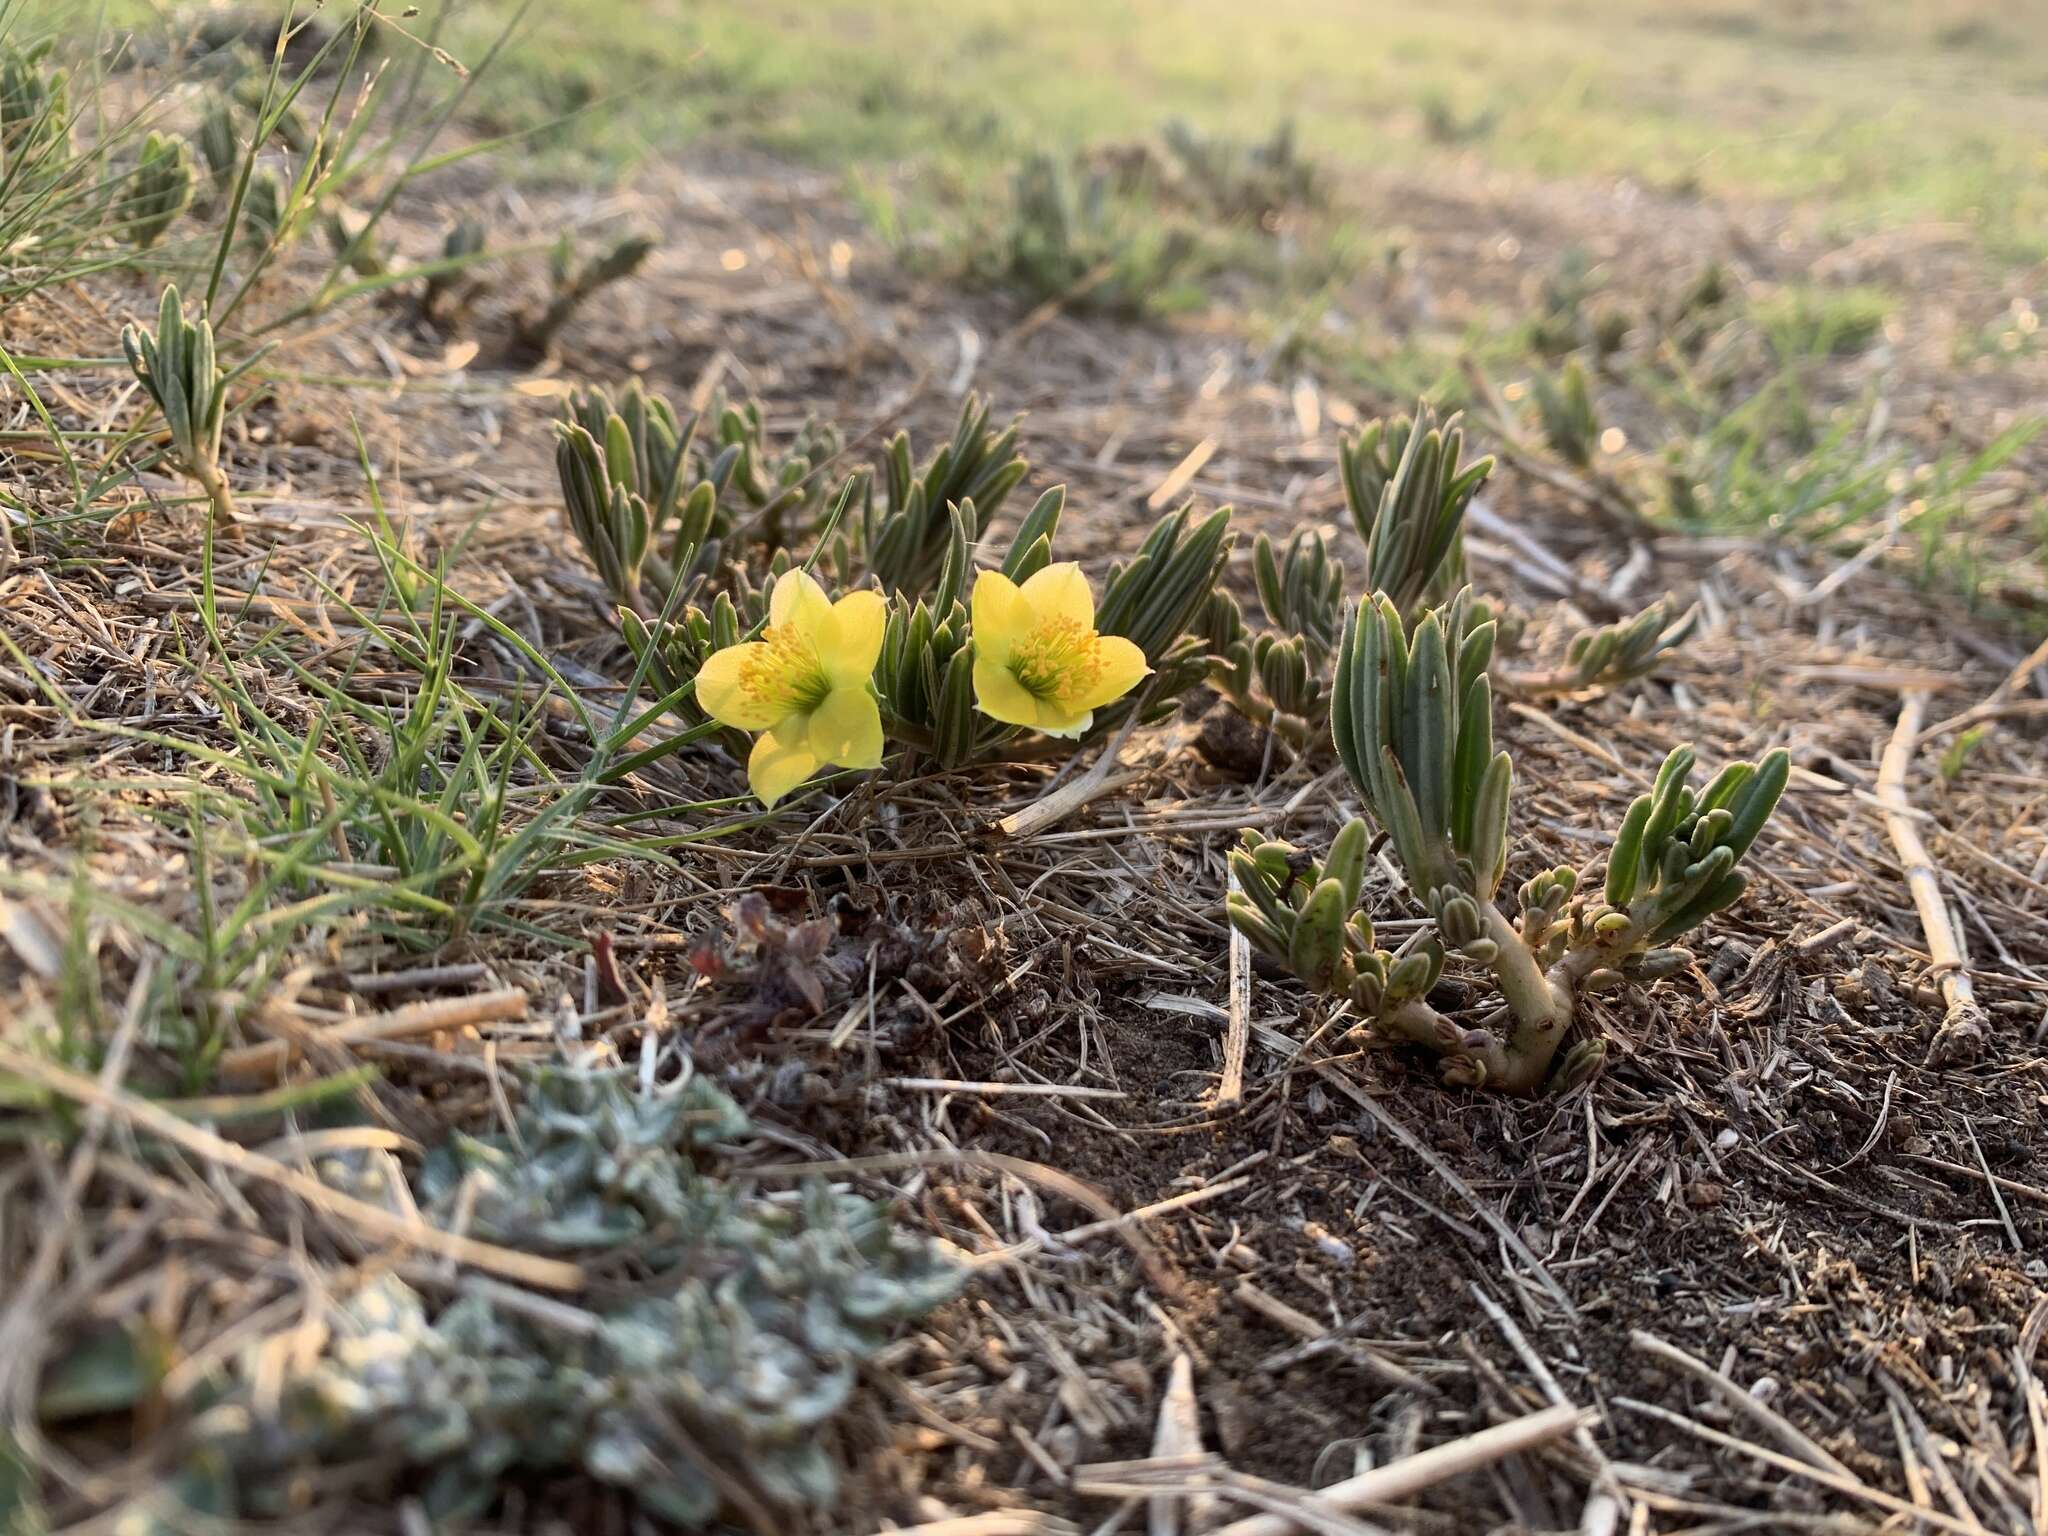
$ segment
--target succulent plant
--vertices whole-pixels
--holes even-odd
[[[209,94],[201,111],[198,133],[198,145],[216,196],[224,196],[232,183],[239,165],[241,150],[234,105],[228,97],[217,92]]]
[[[1432,409],[1423,402],[1414,416],[1372,421],[1357,437],[1339,442],[1339,469],[1352,522],[1366,546],[1368,590],[1388,596],[1403,615],[1412,615],[1423,602],[1444,602],[1464,584],[1462,526],[1469,503],[1495,467],[1491,456],[1464,465],[1461,420],[1456,414],[1439,424]]]
[[[9,42],[0,43],[0,149],[8,162],[27,165],[32,175],[55,164],[69,144],[72,128],[68,71],[43,67],[55,40],[50,39],[26,49]]]
[[[716,427],[700,445],[698,472],[715,486],[725,528],[736,528],[746,544],[763,547],[770,557],[796,548],[819,531],[830,506],[841,505],[835,528],[852,522],[849,481],[841,481],[837,493],[827,471],[840,458],[843,442],[836,425],[813,418],[805,420],[789,444],[779,451],[769,447],[763,410],[758,402],[748,401],[741,405],[718,405],[709,413]],[[868,491],[863,481],[856,493],[865,500]]]
[[[676,1264],[725,1213],[726,1191],[695,1175],[692,1154],[747,1135],[748,1118],[714,1083],[694,1075],[674,1089],[642,1094],[635,1079],[623,1073],[549,1068],[533,1074],[515,1122],[518,1135],[455,1135],[428,1157],[416,1193],[427,1207],[451,1213],[460,1199],[473,1232],[497,1242],[558,1252],[631,1243],[650,1264]]]
[[[596,256],[581,257],[572,238],[565,232],[552,250],[549,263],[550,298],[539,314],[520,314],[514,322],[514,346],[522,354],[539,359],[549,354],[560,332],[581,306],[604,288],[635,274],[658,244],[651,235],[628,233]]]
[[[1562,667],[1504,675],[1504,687],[1523,696],[1616,687],[1652,673],[1661,660],[1689,639],[1699,624],[1700,610],[1695,604],[1673,618],[1674,602],[1668,596],[1659,599],[1630,618],[1579,632],[1569,642]]]
[[[1197,522],[1191,506],[1161,516],[1132,560],[1113,564],[1095,619],[1100,633],[1127,637],[1143,651],[1153,672],[1151,713],[1158,718],[1171,711],[1180,694],[1204,680],[1209,669],[1208,645],[1201,626],[1229,555],[1231,509],[1222,507]],[[1123,718],[1134,702],[1098,717],[1098,729]]]
[[[1538,424],[1545,442],[1560,459],[1580,469],[1590,468],[1602,433],[1592,402],[1586,371],[1575,357],[1567,362],[1556,378],[1538,370],[1532,384]]]
[[[890,594],[922,592],[937,577],[953,543],[949,509],[956,505],[973,509],[967,532],[970,545],[980,539],[1029,467],[1015,451],[1019,431],[1015,421],[999,431],[991,426],[989,405],[971,393],[963,405],[952,439],[915,472],[908,433],[898,432],[884,454],[880,478],[881,504],[877,507],[870,483],[856,528],[859,563]]]
[[[1293,122],[1282,121],[1264,142],[1249,142],[1204,134],[1183,120],[1166,123],[1160,132],[1186,187],[1196,194],[1199,202],[1219,217],[1267,221],[1292,206],[1313,204],[1320,196],[1316,166],[1298,153]]]
[[[1365,821],[1354,819],[1341,830],[1323,859],[1316,860],[1290,844],[1247,830],[1229,860],[1239,888],[1227,896],[1227,916],[1258,950],[1289,970],[1316,994],[1351,1000],[1367,1018],[1380,1020],[1407,1015],[1437,982],[1443,966],[1443,949],[1427,939],[1398,955],[1376,948],[1373,926],[1360,905],[1370,837]]]
[[[556,468],[567,519],[617,603],[645,617],[674,610],[718,557],[717,486],[703,479],[688,485],[689,457],[697,422],[694,416],[680,421],[666,399],[646,392],[635,380],[616,402],[600,388],[574,391],[557,426]]]
[[[132,371],[162,413],[169,431],[171,456],[179,469],[199,485],[208,498],[212,516],[223,526],[236,523],[233,495],[219,462],[228,388],[256,360],[253,356],[231,371],[219,366],[211,324],[206,320],[188,321],[176,285],[167,285],[162,294],[156,334],[132,323],[123,329],[122,346]]]
[[[1672,942],[1741,895],[1739,864],[1767,822],[1787,781],[1790,760],[1782,749],[1727,767],[1700,793],[1687,788],[1693,749],[1674,749],[1651,791],[1632,804],[1613,848],[1602,893],[1584,895],[1571,868],[1547,870],[1520,886],[1520,922],[1511,923],[1495,900],[1507,866],[1512,763],[1493,743],[1489,677],[1494,625],[1471,619],[1463,593],[1445,611],[1427,610],[1410,622],[1384,594],[1358,608],[1349,622],[1338,654],[1331,718],[1337,752],[1374,822],[1382,828],[1410,892],[1434,919],[1434,932],[1398,958],[1378,950],[1360,902],[1365,822],[1347,824],[1320,865],[1250,832],[1231,864],[1241,889],[1226,900],[1227,915],[1248,938],[1319,992],[1347,998],[1383,1037],[1420,1044],[1444,1056],[1446,1079],[1528,1093],[1543,1083],[1586,995],[1635,979],[1654,980],[1690,963]],[[1426,1001],[1447,953],[1492,971],[1510,1020],[1506,1033],[1462,1026]],[[1573,1081],[1596,1067],[1605,1047],[1591,1039],[1572,1052],[1564,1077]]]
[[[291,194],[282,175],[275,167],[265,166],[254,171],[247,184],[241,209],[242,237],[247,245],[260,249],[275,244],[281,245],[289,242],[292,232],[289,223],[291,208]]]
[[[183,137],[151,131],[146,138],[125,199],[126,225],[136,244],[145,250],[156,243],[191,203],[195,185],[191,146]]]
[[[1017,427],[995,428],[988,405],[975,396],[965,401],[952,438],[919,467],[905,433],[891,439],[881,472],[863,466],[846,477],[828,504],[820,470],[840,454],[840,438],[831,428],[810,422],[785,452],[771,455],[758,406],[722,409],[715,442],[635,385],[617,404],[596,389],[575,394],[558,428],[558,467],[568,521],[615,598],[626,642],[689,725],[706,723],[688,688],[709,656],[752,638],[766,618],[765,589],[793,567],[800,542],[816,536],[808,564],[842,587],[877,586],[889,600],[873,682],[889,735],[949,768],[985,758],[1019,733],[978,709],[967,601],[977,547],[1028,466],[1014,451]],[[1111,570],[1095,620],[1095,633],[1129,639],[1159,678],[1149,694],[1161,713],[1210,669],[1202,620],[1228,552],[1228,510],[1196,522],[1186,509],[1162,517],[1134,559]],[[1063,486],[1043,493],[1012,534],[997,568],[1019,585],[1047,567],[1066,499]],[[1125,720],[1133,703],[1120,699],[1090,713],[1085,739],[1096,739]],[[1293,552],[1272,578],[1306,603],[1307,556]],[[707,612],[693,604],[706,580],[729,589]],[[1331,590],[1326,567],[1315,578],[1319,601]]]
[[[993,244],[996,254],[982,274],[989,280],[1019,289],[1034,300],[1050,300],[1109,313],[1139,314],[1172,302],[1187,291],[1179,281],[1198,251],[1193,231],[1162,219],[1157,208],[1132,209],[1115,197],[1109,178],[1097,171],[1078,178],[1063,160],[1042,153],[1033,155],[1012,175],[1008,223]]]
[[[1209,681],[1248,719],[1279,731],[1291,748],[1299,750],[1321,735],[1327,718],[1329,662],[1341,628],[1343,607],[1343,567],[1331,557],[1322,534],[1306,528],[1294,534],[1283,557],[1275,554],[1271,541],[1262,532],[1254,545],[1254,575],[1269,631],[1250,633],[1235,600],[1220,590],[1212,598],[1205,625],[1213,658]]]
[[[214,1517],[276,1517],[296,1474],[326,1464],[366,1467],[385,1482],[412,1468],[429,1516],[453,1521],[487,1512],[505,1475],[572,1469],[629,1492],[647,1513],[688,1529],[707,1528],[736,1495],[793,1519],[830,1503],[838,1476],[821,1431],[847,1405],[858,1370],[896,1331],[956,1294],[960,1275],[926,1243],[896,1231],[887,1208],[813,1182],[786,1202],[749,1183],[702,1171],[720,1143],[749,1133],[746,1115],[703,1077],[643,1090],[633,1072],[561,1069],[535,1077],[511,1134],[459,1139],[430,1157],[417,1198],[446,1220],[466,1201],[476,1230],[503,1240],[574,1254],[628,1256],[655,1274],[594,1311],[554,1302],[533,1306],[483,1287],[432,1315],[420,1295],[389,1273],[371,1277],[332,1309],[320,1358],[273,1391],[259,1390],[253,1357],[192,1427],[193,1456],[178,1489]]]

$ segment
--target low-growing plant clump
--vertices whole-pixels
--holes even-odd
[[[1456,415],[1440,424],[1426,402],[1414,416],[1374,421],[1337,447],[1340,476],[1352,525],[1364,547],[1368,587],[1410,620],[1428,605],[1445,606],[1467,583],[1462,533],[1468,508],[1495,466],[1491,456],[1464,462],[1462,424]],[[1256,587],[1269,628],[1254,632],[1230,594],[1217,593],[1204,620],[1213,654],[1212,683],[1245,719],[1274,732],[1290,751],[1313,750],[1326,740],[1336,654],[1346,598],[1343,567],[1318,532],[1302,529],[1280,554],[1262,533],[1253,550]],[[1648,675],[1691,634],[1698,616],[1692,609],[1674,618],[1671,601],[1662,598],[1633,616],[1572,634],[1562,663],[1503,673],[1501,685],[1521,697],[1612,688]],[[1476,624],[1494,617],[1491,607],[1470,599],[1458,610]]]
[[[813,1182],[788,1203],[708,1168],[717,1147],[749,1136],[748,1116],[704,1077],[644,1087],[626,1070],[570,1067],[545,1070],[528,1083],[517,1121],[503,1134],[457,1137],[427,1160],[415,1196],[437,1222],[463,1215],[478,1235],[561,1256],[628,1261],[648,1276],[632,1298],[588,1308],[534,1300],[514,1288],[476,1290],[433,1312],[418,1290],[392,1274],[367,1278],[324,1319],[325,1347],[275,1394],[259,1388],[255,1357],[227,1371],[190,1428],[191,1450],[176,1484],[185,1519],[277,1518],[288,1513],[294,1480],[326,1464],[368,1462],[389,1493],[400,1476],[419,1481],[424,1509],[436,1520],[472,1519],[493,1507],[501,1478],[573,1469],[630,1492],[647,1512],[687,1529],[704,1529],[732,1503],[795,1514],[830,1506],[838,1475],[819,1433],[847,1403],[860,1368],[895,1332],[956,1294],[961,1275],[926,1243],[895,1231],[887,1208]],[[356,1175],[339,1165],[328,1177],[348,1188]]]
[[[907,435],[891,441],[879,478],[871,466],[847,474],[833,496],[823,494],[838,438],[815,425],[768,470],[757,411],[721,410],[720,443],[697,446],[698,424],[635,387],[614,403],[598,391],[576,396],[558,429],[557,461],[567,519],[615,598],[622,635],[687,726],[750,735],[749,782],[769,806],[827,767],[877,769],[888,741],[944,770],[1040,752],[1051,741],[1099,742],[1137,712],[1157,719],[1205,677],[1210,663],[1199,625],[1229,551],[1228,508],[1197,522],[1186,508],[1162,518],[1132,561],[1111,570],[1100,601],[1077,566],[1050,558],[1066,498],[1062,487],[1046,491],[1023,517],[991,569],[972,572],[973,555],[1028,466],[1013,453],[1017,428],[996,429],[980,401],[967,401],[952,439],[915,472]]]
[[[1555,868],[1524,886],[1519,927],[1493,903],[1508,860],[1509,756],[1492,751],[1490,667],[1499,625],[1463,586],[1462,518],[1493,461],[1463,464],[1460,424],[1419,416],[1375,423],[1339,453],[1348,503],[1365,548],[1373,592],[1346,613],[1342,570],[1318,535],[1298,534],[1282,558],[1261,535],[1253,564],[1262,606],[1280,632],[1249,636],[1234,601],[1219,589],[1227,512],[1190,533],[1186,511],[1164,518],[1131,566],[1112,575],[1101,613],[1079,567],[1049,563],[1065,496],[1052,490],[1023,518],[997,568],[979,572],[964,610],[971,554],[1024,470],[978,400],[967,402],[953,441],[913,476],[907,438],[893,443],[879,513],[869,469],[851,474],[832,499],[797,491],[813,473],[811,452],[793,451],[770,504],[794,516],[743,523],[729,507],[733,467],[761,451],[748,432],[709,461],[691,449],[695,426],[635,387],[616,410],[598,393],[573,400],[558,435],[567,518],[618,600],[622,633],[695,728],[749,734],[748,781],[770,807],[825,768],[878,769],[890,738],[950,769],[1027,749],[1033,737],[1099,740],[1111,723],[1097,715],[1155,675],[1148,698],[1165,706],[1204,677],[1300,751],[1331,738],[1347,774],[1395,848],[1413,897],[1432,913],[1440,937],[1396,955],[1377,950],[1361,900],[1366,824],[1355,821],[1305,879],[1293,847],[1249,834],[1228,908],[1232,922],[1315,990],[1349,1000],[1381,1033],[1444,1053],[1450,1080],[1526,1092],[1540,1085],[1586,994],[1670,974],[1691,957],[1669,943],[1741,895],[1737,863],[1761,830],[1785,783],[1786,754],[1730,768],[1699,794],[1684,785],[1692,754],[1681,748],[1625,824],[1601,902],[1575,899],[1576,872]],[[1648,672],[1693,626],[1661,600],[1633,619],[1576,636],[1560,669],[1524,679],[1531,692],[1610,686]],[[1492,969],[1515,1021],[1505,1038],[1454,1023],[1424,1002],[1449,952]],[[1568,1082],[1598,1065],[1595,1039],[1573,1053]],[[712,611],[666,615],[718,584]],[[664,614],[645,619],[654,591]]]

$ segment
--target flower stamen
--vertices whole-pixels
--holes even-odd
[[[764,707],[773,706],[783,715],[812,712],[826,699],[832,687],[810,638],[789,625],[769,625],[760,636],[766,651],[754,652],[739,670],[738,683],[747,696]]]
[[[1051,616],[1016,644],[1009,657],[1010,670],[1023,688],[1042,700],[1058,700],[1087,693],[1103,670],[1096,634],[1066,616]]]

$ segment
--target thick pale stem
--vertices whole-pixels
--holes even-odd
[[[1500,671],[1491,674],[1501,694],[1523,699],[1553,696],[1593,690],[1603,685],[1603,680],[1586,681],[1574,668],[1559,668],[1550,670]]]
[[[1454,1060],[1471,1061],[1484,1069],[1485,1086],[1525,1095],[1540,1090],[1576,1015],[1578,988],[1592,971],[1617,965],[1635,936],[1632,929],[1618,947],[1591,945],[1572,952],[1546,972],[1503,914],[1490,902],[1482,904],[1482,925],[1499,949],[1491,967],[1514,1022],[1506,1041],[1483,1029],[1464,1029],[1422,1000],[1411,1000],[1381,1013],[1373,1020],[1383,1033],[1421,1045]]]
[[[1477,1062],[1484,1068],[1488,1084],[1508,1071],[1508,1056],[1502,1042],[1485,1030],[1465,1030],[1426,1002],[1417,999],[1404,1002],[1375,1016],[1374,1024],[1383,1034],[1407,1040],[1451,1059]]]
[[[222,527],[233,528],[239,524],[232,493],[226,477],[212,460],[196,460],[191,466],[192,475],[208,498],[216,521]]]
[[[1482,920],[1487,935],[1498,947],[1491,967],[1515,1022],[1505,1049],[1504,1070],[1488,1083],[1510,1092],[1528,1093],[1540,1086],[1575,1015],[1575,976],[1565,975],[1570,957],[1547,975],[1504,915],[1489,901],[1482,905]]]

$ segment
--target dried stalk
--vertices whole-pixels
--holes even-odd
[[[94,1110],[102,1106],[138,1132],[161,1139],[202,1160],[218,1164],[229,1173],[273,1183],[359,1238],[378,1237],[538,1288],[573,1291],[582,1288],[584,1276],[580,1265],[522,1252],[437,1228],[335,1189],[312,1176],[179,1119],[170,1112],[117,1086],[108,1086],[5,1043],[0,1043],[0,1069]]]
[[[341,1046],[410,1038],[480,1024],[520,1020],[526,1016],[528,1000],[525,990],[514,987],[469,996],[423,1000],[383,1012],[350,1019],[325,1029],[308,1029],[302,1020],[280,1014],[274,1022],[297,1038],[276,1039],[228,1051],[220,1058],[219,1069],[223,1076],[236,1083],[261,1082],[276,1078],[298,1055],[302,1042]]]
[[[1227,1016],[1222,1074],[1215,1101],[1217,1108],[1233,1108],[1242,1102],[1244,1073],[1248,1046],[1252,967],[1249,942],[1241,930],[1232,924],[1228,933],[1228,975]],[[1242,894],[1234,869],[1227,872],[1228,890]]]
[[[1371,1506],[1398,1502],[1457,1476],[1564,1438],[1598,1418],[1594,1412],[1568,1404],[1554,1406],[1426,1450],[1315,1492],[1302,1500],[1304,1508],[1347,1515]],[[1222,1528],[1215,1536],[1287,1536],[1302,1523],[1282,1514],[1267,1514],[1240,1520]]]
[[[1906,782],[1925,711],[1928,695],[1916,690],[1905,695],[1896,726],[1880,760],[1875,794],[1884,808],[1887,831],[1900,859],[1947,1010],[1929,1059],[1952,1060],[1973,1056],[1982,1046],[1987,1016],[1975,997],[1974,986],[1941,889],[1940,874],[1919,834],[1914,818],[1919,814],[1907,795]]]

